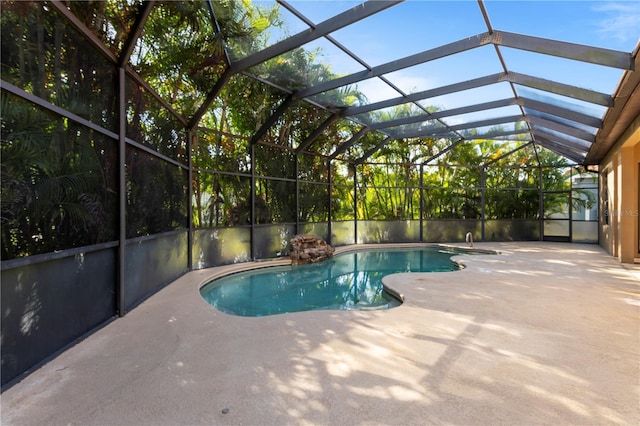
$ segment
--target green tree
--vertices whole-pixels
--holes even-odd
[[[1,182],[2,260],[48,252],[112,240],[115,235],[115,214],[113,193],[108,190],[115,184],[104,172],[105,157],[115,154],[109,140],[105,141],[85,128],[75,125],[8,96],[2,96]],[[100,159],[97,152],[103,153]]]

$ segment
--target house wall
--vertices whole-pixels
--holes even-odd
[[[600,179],[600,245],[610,254],[624,263],[634,263],[635,258],[640,262],[640,117],[638,117],[627,130],[616,145],[608,154],[600,165],[601,174]]]

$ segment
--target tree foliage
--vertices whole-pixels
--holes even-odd
[[[2,99],[1,174],[2,190],[1,194],[2,258],[6,259],[108,241],[114,238],[116,221],[114,167],[115,153],[113,144],[88,129],[5,95]]]

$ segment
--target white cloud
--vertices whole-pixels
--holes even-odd
[[[385,84],[380,80],[376,78],[365,80],[357,83],[357,87],[359,91],[365,95],[369,103],[373,103],[391,98],[394,98],[400,96],[396,91],[386,84]]]
[[[610,2],[598,3],[598,5],[593,7],[594,11],[607,15],[597,23],[598,27],[598,33],[607,38],[612,38],[622,42],[626,42],[631,40],[635,40],[639,32],[639,17],[640,7],[636,1],[629,2]]]

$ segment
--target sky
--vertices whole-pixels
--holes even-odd
[[[477,1],[467,0],[442,1],[430,0],[408,0],[333,33],[332,37],[372,67],[449,43],[486,32],[487,28]],[[622,51],[631,53],[640,39],[640,1],[527,1],[485,0],[492,29]],[[421,91],[504,71],[494,47],[489,45],[391,73],[387,77],[406,94]],[[508,70],[610,94],[613,93],[622,75],[622,70],[508,48],[499,47]],[[444,109],[513,96],[509,85],[505,83],[424,101],[428,105],[435,105]],[[287,2],[316,24],[359,4],[362,1],[312,0],[291,0]],[[344,75],[363,70],[362,66],[324,38],[305,45],[306,50],[320,49],[322,53],[318,60],[331,65],[333,72]],[[401,95],[379,79],[370,79],[358,84],[358,88],[365,93],[370,103]],[[307,28],[302,22],[282,8],[289,33],[294,34]],[[272,42],[286,36],[278,30],[272,34]],[[594,107],[594,114],[604,114],[604,108]]]

